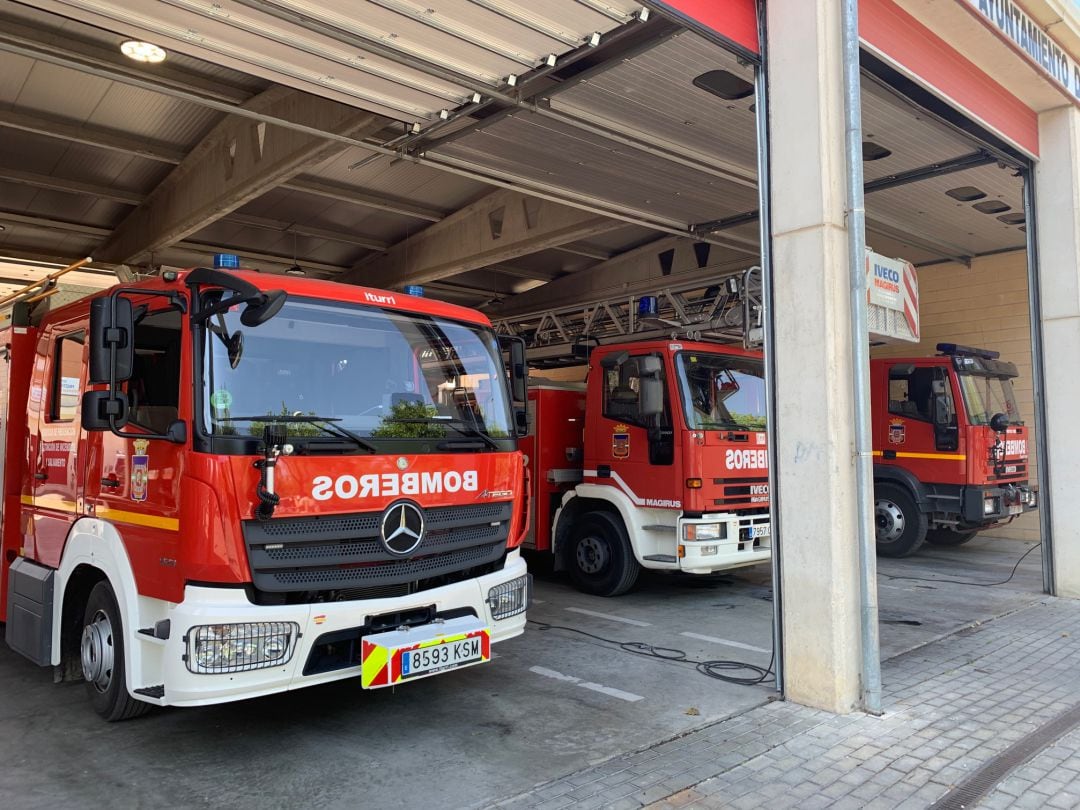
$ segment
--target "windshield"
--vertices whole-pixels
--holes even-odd
[[[970,423],[976,425],[988,425],[992,417],[998,413],[1005,414],[1011,424],[1021,424],[1022,422],[1010,379],[1003,377],[980,374],[957,373],[963,394]]]
[[[766,408],[763,364],[761,360],[743,357],[685,352],[677,354],[677,363],[679,382],[688,428],[694,430],[741,430],[764,431],[766,423]]]
[[[477,435],[501,438],[510,437],[510,419],[497,340],[490,329],[438,318],[354,305],[290,298],[276,316],[258,327],[242,327],[238,309],[210,319],[205,340],[206,393],[203,405],[205,425],[211,434],[259,436],[274,417],[289,416],[289,436],[331,436],[347,432],[364,438],[423,439]]]

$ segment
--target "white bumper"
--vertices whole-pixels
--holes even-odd
[[[708,574],[769,561],[771,557],[771,534],[756,539],[748,536],[755,526],[769,526],[768,516],[752,516],[724,513],[693,518],[680,518],[678,525],[679,549],[678,570],[693,574]],[[723,527],[723,536],[715,539],[687,540],[686,527],[690,525],[698,526],[717,524]]]
[[[360,665],[307,676],[301,673],[317,639],[324,634],[364,626],[370,617],[434,605],[439,612],[460,608],[471,608],[491,629],[491,640],[495,644],[523,633],[526,617],[525,612],[502,620],[493,619],[486,598],[490,588],[526,575],[526,564],[515,549],[508,554],[504,568],[492,574],[403,597],[354,601],[275,606],[251,605],[242,589],[187,586],[184,601],[168,612],[172,631],[162,650],[161,663],[164,697],[156,702],[162,705],[189,706],[210,704],[265,695],[361,675]],[[283,665],[249,671],[219,674],[196,674],[189,671],[184,659],[188,629],[198,625],[239,623],[244,622],[295,622],[301,630],[292,658]]]

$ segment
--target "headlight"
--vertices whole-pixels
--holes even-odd
[[[992,515],[999,511],[998,505],[998,498],[994,497],[986,497],[984,500],[984,515]]]
[[[186,636],[187,650],[184,660],[189,671],[198,674],[210,674],[246,671],[285,664],[291,659],[299,633],[299,626],[293,622],[260,622],[250,623],[207,625],[191,627]]]
[[[725,539],[727,535],[727,525],[724,523],[688,523],[684,525],[684,540],[691,541],[710,540]]]
[[[504,619],[524,612],[528,605],[531,575],[526,575],[495,586],[490,589],[486,600],[491,611],[493,618],[497,620]]]

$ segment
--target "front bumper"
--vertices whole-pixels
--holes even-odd
[[[372,617],[408,611],[434,605],[437,612],[471,609],[491,630],[491,643],[501,642],[521,634],[525,626],[526,612],[499,620],[494,619],[487,601],[489,590],[499,585],[527,575],[526,564],[515,549],[509,553],[503,569],[495,573],[402,597],[294,605],[264,606],[251,604],[242,589],[188,586],[185,591],[185,599],[170,611],[171,632],[162,652],[161,664],[164,693],[160,705],[190,706],[211,704],[260,696],[362,675],[359,665],[304,676],[303,670],[318,639],[336,631],[346,631],[366,625]],[[300,626],[292,657],[281,665],[248,671],[208,674],[190,672],[185,662],[188,629],[200,625],[229,624],[244,622],[293,622]]]
[[[1037,508],[1038,504],[1038,490],[1024,483],[995,486],[969,486],[964,488],[962,503],[962,518],[965,524],[972,526],[988,526],[1006,521]]]
[[[706,574],[766,562],[771,558],[771,526],[768,514],[743,515],[732,513],[722,513],[693,518],[680,517],[678,524],[678,570],[694,574]],[[709,532],[720,536],[701,539],[687,539],[703,535],[702,528],[715,526],[719,528]]]

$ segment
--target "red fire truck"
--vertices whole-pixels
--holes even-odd
[[[619,595],[632,587],[642,567],[698,575],[769,561],[770,554],[769,492],[765,426],[766,406],[761,354],[735,347],[696,341],[653,340],[609,344],[592,349],[585,386],[532,380],[529,389],[530,434],[521,440],[533,482],[535,516],[525,547],[554,553],[557,567],[565,568],[575,585],[586,592],[607,596]]]
[[[941,342],[935,357],[904,359],[875,359],[871,364],[877,551],[884,556],[897,557],[912,554],[925,540],[940,545],[958,545],[968,541],[981,530],[1006,523],[1037,506],[1037,491],[1028,484],[1028,430],[1021,419],[1010,381],[1018,375],[1015,364],[999,360],[999,353]]]
[[[301,278],[197,269],[163,274],[46,312],[18,304],[1,334],[0,407],[3,476],[1,614],[9,646],[63,678],[84,678],[94,708],[109,721],[135,716],[151,705],[191,706],[247,698],[358,675],[364,688],[389,686],[491,659],[491,644],[522,633],[531,582],[518,550],[526,529],[524,472],[499,344],[487,318],[474,311],[417,297]],[[523,356],[514,377],[519,402],[525,399]]]

